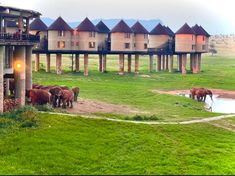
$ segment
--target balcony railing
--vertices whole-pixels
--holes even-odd
[[[29,42],[36,43],[40,42],[40,36],[38,35],[24,34],[12,33],[14,34],[10,33],[0,33],[0,42]]]

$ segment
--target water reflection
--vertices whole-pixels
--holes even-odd
[[[231,113],[235,113],[235,99],[223,98],[219,98],[219,95],[214,95],[213,97],[213,101],[211,100],[209,96],[207,96],[206,102],[208,110],[212,112],[221,113],[225,113],[229,114]],[[188,97],[189,99],[189,95],[183,94],[179,94],[182,96]]]

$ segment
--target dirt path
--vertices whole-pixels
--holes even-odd
[[[67,112],[71,114],[83,114],[102,113],[106,113],[121,114],[126,115],[141,114],[146,114],[146,112],[141,112],[137,109],[132,108],[126,105],[117,105],[103,102],[91,100],[83,99],[79,99],[79,101],[74,103],[74,107],[71,109],[67,109]]]
[[[199,123],[206,123],[219,120],[228,118],[235,117],[235,114],[230,114],[228,115],[224,115],[215,117],[211,117],[197,120],[186,121],[178,122],[153,122],[139,121],[123,120],[119,119],[105,118],[94,116],[88,116],[84,115],[80,117],[86,118],[95,119],[101,119],[111,121],[126,123],[140,124],[153,125],[176,125],[178,124],[183,125]],[[42,113],[46,113],[56,115],[63,115],[72,117],[76,117],[79,115],[71,114],[56,113],[50,112],[39,112]]]
[[[218,95],[218,98],[226,98],[235,99],[235,91],[231,91],[220,89],[210,89],[213,93],[214,95]],[[178,90],[168,91],[156,90],[152,90],[152,92],[157,93],[163,94],[174,95],[178,95],[185,94],[183,95],[190,94],[190,90]]]

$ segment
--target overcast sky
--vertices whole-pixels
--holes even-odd
[[[80,21],[86,17],[93,19],[102,18],[102,19],[119,18],[128,19],[126,18],[139,19],[159,19],[166,25],[170,26],[175,30],[180,27],[187,21],[191,26],[197,23],[201,25],[212,34],[219,33],[227,33],[225,34],[235,33],[235,0],[0,0],[1,3],[22,8],[31,9],[41,12],[44,17],[49,17],[53,19],[58,18],[56,17],[61,16],[69,22]]]

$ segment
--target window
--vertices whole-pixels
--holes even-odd
[[[203,41],[205,41],[205,36],[203,36]]]
[[[125,43],[124,46],[125,49],[130,49],[130,43]]]
[[[58,31],[58,36],[63,37],[65,36],[65,31]]]
[[[65,41],[58,41],[57,46],[57,47],[61,49],[65,48]]]
[[[147,49],[148,45],[147,47],[147,43],[144,44],[144,49]]]
[[[76,42],[76,46],[79,46],[79,42]]]
[[[95,48],[95,42],[89,42],[89,48]]]
[[[195,45],[192,45],[192,50],[195,50]]]
[[[136,43],[134,43],[133,46],[136,47]]]
[[[125,38],[130,38],[131,34],[129,33],[125,33],[124,36],[125,34]]]
[[[89,37],[94,38],[95,38],[96,34],[95,32],[89,32]]]
[[[71,42],[71,46],[73,47],[74,46],[74,42]]]
[[[192,35],[192,40],[194,40],[194,35]]]
[[[144,34],[144,39],[147,39],[148,38],[148,34]]]
[[[202,45],[202,50],[206,50],[206,45]]]

